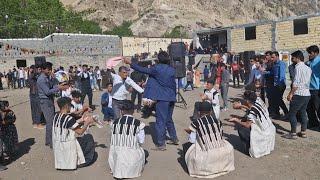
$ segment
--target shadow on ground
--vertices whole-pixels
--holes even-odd
[[[18,150],[16,154],[15,159],[16,160],[22,157],[23,155],[28,154],[31,148],[31,146],[35,144],[35,138],[28,138],[21,142],[19,142],[17,146],[18,146]]]
[[[183,150],[179,148],[177,149],[178,151],[178,155],[180,155],[177,159],[178,162],[181,166],[185,172],[186,173],[188,173],[188,169],[185,161],[184,154]]]
[[[155,128],[155,122],[149,122],[149,125],[145,126],[144,131],[145,129],[145,134],[147,135],[151,135],[152,139],[154,144],[156,144],[156,139],[154,130]]]
[[[224,137],[226,137],[226,139],[234,148],[236,150],[246,155],[247,155],[243,144],[241,141],[239,136],[232,134],[228,134],[224,133]]]

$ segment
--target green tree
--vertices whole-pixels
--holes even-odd
[[[122,25],[114,27],[113,29],[109,31],[105,31],[104,34],[111,35],[117,35],[121,37],[128,37],[133,36],[133,33],[131,29],[130,28],[131,24],[132,26],[132,22],[128,21],[124,21],[122,24]]]
[[[163,37],[166,38],[188,38],[188,36],[183,27],[184,26],[178,26],[174,27],[171,31],[172,32],[168,32],[168,31],[164,33]]]
[[[82,18],[83,13],[78,13],[66,10],[63,5],[59,0],[0,0],[0,38],[22,38],[43,37],[55,32],[56,32],[56,27],[60,28],[62,32],[67,33],[76,33],[80,31],[83,33],[93,34],[100,33],[101,29],[97,23],[87,20]],[[9,18],[5,18],[7,14]]]

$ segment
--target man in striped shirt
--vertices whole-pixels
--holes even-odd
[[[57,100],[60,112],[55,114],[53,122],[52,135],[53,150],[54,154],[55,164],[55,168],[61,170],[72,170],[76,169],[81,166],[81,167],[89,165],[94,161],[95,147],[93,136],[90,134],[85,134],[87,128],[95,121],[92,117],[88,115],[84,116],[77,120],[70,114],[71,106],[71,99],[67,97],[62,97]],[[78,134],[81,137],[77,137]]]
[[[213,115],[212,109],[212,105],[209,101],[199,102],[198,113],[200,117],[192,122],[188,129],[184,129],[189,135],[189,142],[183,144],[183,151],[185,155],[185,159],[189,174],[191,177],[206,178],[212,178],[220,176],[229,173],[235,169],[234,164],[234,150],[231,144],[223,138],[223,131],[222,122]]]
[[[310,68],[304,64],[304,56],[302,52],[301,51],[297,51],[291,54],[293,63],[296,63],[295,68],[295,74],[291,90],[288,96],[287,95],[287,100],[290,101],[289,118],[291,126],[291,132],[283,137],[290,139],[297,139],[296,128],[297,130],[297,121],[296,114],[299,112],[301,119],[301,131],[298,135],[304,138],[306,138],[306,132],[308,121],[307,113],[306,111],[310,97],[310,93],[309,89],[311,74],[312,72]]]
[[[270,154],[274,150],[275,140],[275,136],[276,130],[269,116],[268,110],[266,106],[263,102],[259,96],[258,98],[254,91],[247,90],[249,91],[245,91],[244,96],[245,103],[244,106],[246,110],[247,108],[247,113],[245,117],[239,117],[234,115],[228,122],[233,122],[237,124],[237,127],[240,138],[244,143],[246,152],[249,152],[249,155],[254,158],[258,158]]]
[[[143,149],[141,146],[144,142],[145,138],[145,134],[144,130],[145,124],[139,120],[133,117],[134,109],[134,103],[128,100],[124,100],[121,109],[123,115],[120,119],[116,119],[111,126],[111,139],[109,155],[108,161],[113,177],[120,179],[125,178],[135,178],[141,176],[145,163],[145,154]]]

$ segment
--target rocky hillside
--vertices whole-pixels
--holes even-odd
[[[79,12],[86,12],[86,18],[99,23],[103,30],[108,30],[123,23],[123,21],[132,21],[133,23],[130,27],[135,35],[140,36],[156,37],[161,36],[166,32],[170,32],[175,26],[183,26],[185,31],[190,34],[197,29],[246,23],[253,22],[257,20],[276,19],[290,16],[315,13],[317,10],[316,0],[60,0],[67,8]]]

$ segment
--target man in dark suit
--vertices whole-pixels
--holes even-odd
[[[92,102],[93,94],[91,87],[90,80],[90,75],[88,71],[88,65],[83,65],[82,68],[82,72],[79,72],[78,75],[79,78],[81,83],[81,89],[82,95],[83,95],[81,99],[82,103],[84,102],[86,96],[88,96],[89,104],[89,105],[91,109],[95,109]]]
[[[165,142],[166,138],[166,129],[168,132],[171,140],[170,144],[178,145],[178,140],[172,116],[174,108],[174,104],[176,100],[176,93],[175,70],[173,67],[169,66],[170,60],[168,53],[162,50],[158,55],[159,64],[156,65],[150,68],[145,68],[133,63],[129,59],[125,59],[124,62],[131,65],[131,68],[142,73],[149,75],[149,78],[152,78],[153,82],[152,90],[150,89],[150,93],[148,93],[149,98],[156,101],[156,122],[155,126],[156,138],[156,146],[155,150],[163,151],[166,150],[166,146]]]

